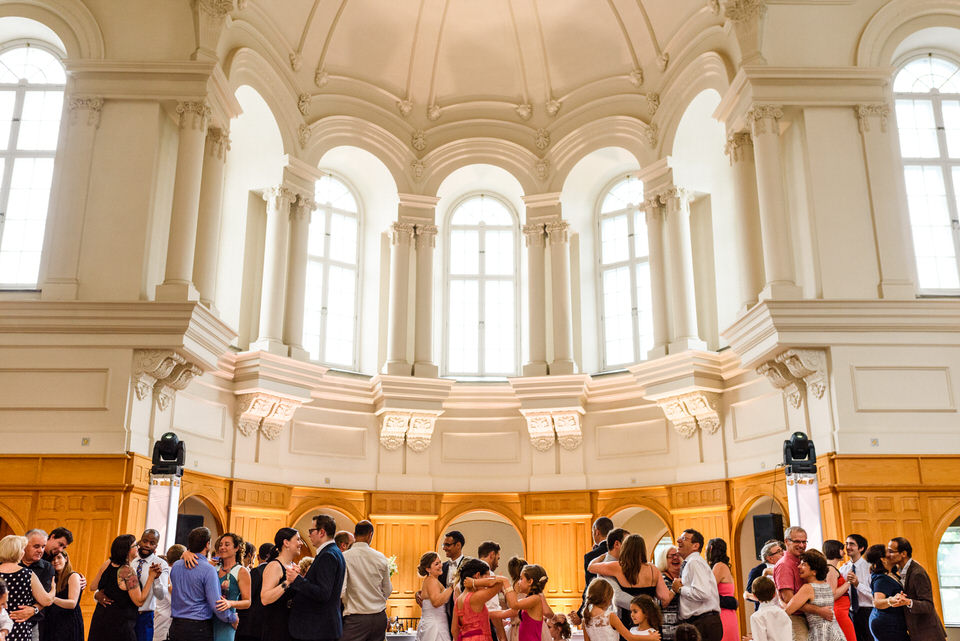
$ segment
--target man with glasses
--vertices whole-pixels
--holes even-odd
[[[751,590],[753,582],[756,578],[772,573],[773,568],[783,555],[783,547],[777,540],[768,540],[762,547],[760,553],[760,564],[751,569],[746,582],[746,589],[743,594],[744,600],[754,602],[755,610],[759,608],[759,603],[754,596]]]
[[[873,596],[870,579],[871,575],[869,565],[863,555],[868,548],[868,540],[860,534],[849,534],[845,542],[845,551],[849,561],[838,569],[845,578],[849,586],[850,598],[850,617],[855,629],[857,641],[873,641],[873,636],[869,629],[869,618],[873,608]]]
[[[457,572],[465,557],[461,552],[465,543],[465,539],[461,532],[454,530],[446,533],[442,545],[443,550],[448,559],[443,565],[440,577],[441,581],[445,587],[452,585]],[[447,616],[448,624],[452,623],[454,604],[454,599],[452,598],[445,603],[445,609]]]
[[[773,577],[781,600],[784,604],[788,602],[805,582],[800,576],[798,567],[801,554],[806,551],[807,541],[807,534],[803,528],[796,526],[786,528],[784,535],[785,553],[779,561],[774,566]],[[808,602],[791,616],[793,631],[793,641],[807,641],[808,635],[808,627],[804,613],[808,612],[816,614],[827,620],[834,620],[833,607],[820,607]]]
[[[723,634],[723,628],[720,616],[720,611],[718,585],[710,567],[701,555],[704,539],[701,533],[692,529],[686,529],[677,540],[677,548],[683,559],[680,577],[673,581],[671,588],[679,598],[679,614],[682,623],[688,623],[697,628],[703,641],[721,641]]]

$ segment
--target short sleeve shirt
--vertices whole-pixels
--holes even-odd
[[[773,577],[777,590],[788,589],[796,593],[804,583],[800,578],[798,568],[799,558],[794,556],[789,553],[785,553],[781,559],[775,564],[773,572]]]

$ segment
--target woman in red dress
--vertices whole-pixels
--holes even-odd
[[[827,583],[834,589],[834,615],[847,641],[856,641],[855,629],[849,617],[850,602],[849,593],[849,587],[837,567],[843,557],[843,544],[837,540],[826,540],[823,544],[823,551],[828,563]]]

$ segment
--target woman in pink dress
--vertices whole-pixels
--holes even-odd
[[[455,603],[454,613],[451,630],[454,641],[492,641],[490,621],[486,603],[502,589],[500,578],[489,576],[489,566],[485,562],[478,559],[470,559],[463,562],[459,571],[460,575],[459,580],[462,592]]]
[[[720,538],[709,539],[706,550],[706,559],[711,567],[717,583],[720,597],[720,613],[723,630],[722,641],[740,641],[739,621],[736,610],[737,606],[736,592],[732,573],[730,568],[726,542]]]

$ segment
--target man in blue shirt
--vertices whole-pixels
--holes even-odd
[[[235,612],[225,608],[221,611],[217,607],[218,602],[223,601],[217,570],[207,562],[206,556],[209,549],[211,537],[210,531],[204,527],[193,529],[188,535],[187,544],[188,550],[197,556],[198,563],[193,568],[188,568],[182,559],[173,564],[170,573],[170,581],[172,585],[171,604],[172,622],[169,633],[170,641],[213,641],[213,615],[237,628],[238,617]]]

